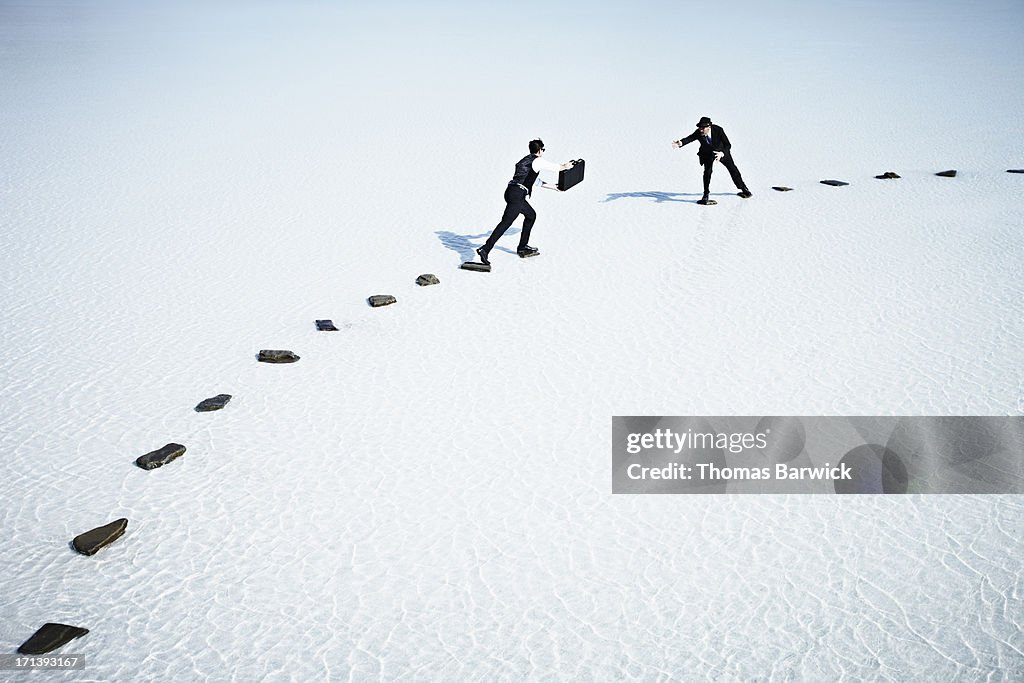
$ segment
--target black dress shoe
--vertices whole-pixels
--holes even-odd
[[[534,256],[540,254],[538,249],[528,245],[528,246],[517,249],[517,254],[522,258]]]
[[[753,195],[752,194],[747,188],[743,188],[738,194],[739,197],[744,198],[749,198]]]
[[[481,247],[476,249],[476,252],[479,258],[481,263],[485,265],[489,265],[488,255],[488,251]]]

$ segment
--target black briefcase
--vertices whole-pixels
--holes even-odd
[[[578,184],[584,179],[585,161],[581,159],[574,161],[572,167],[559,172],[557,187],[559,190],[564,191]]]

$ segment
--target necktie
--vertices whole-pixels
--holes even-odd
[[[711,140],[710,135],[708,135],[704,137],[706,137],[706,141],[709,146],[711,144]]]

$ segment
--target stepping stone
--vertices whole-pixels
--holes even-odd
[[[1007,172],[1009,173],[1020,174],[1024,174],[1024,169],[1008,169]]]
[[[898,179],[902,177],[892,171],[888,171],[880,175],[875,176],[876,179]]]
[[[56,623],[46,623],[34,634],[18,648],[18,653],[30,655],[40,655],[48,653],[79,637],[83,636],[88,633],[88,629]]]
[[[941,177],[956,177],[958,171],[954,170],[947,170],[945,171],[934,174]]]
[[[220,394],[214,397],[205,399],[198,404],[194,410],[197,412],[207,412],[219,410],[225,407],[232,397],[231,395],[225,394]]]
[[[94,555],[97,551],[121,537],[125,532],[128,522],[127,518],[122,518],[110,523],[79,535],[73,539],[72,544],[77,552],[89,556]]]
[[[268,363],[291,363],[299,361],[300,357],[290,350],[260,350],[258,357],[258,361]]]
[[[418,277],[415,284],[422,286],[435,285],[440,283],[439,279],[433,274],[423,274]]]
[[[491,266],[476,262],[463,262],[460,266],[461,269],[480,272],[491,272]]]
[[[397,301],[395,297],[391,295],[373,295],[368,298],[368,302],[371,307],[381,307],[393,304]]]
[[[778,191],[782,192],[791,191],[793,190],[793,188],[782,186],[773,186],[772,189]]]
[[[822,184],[839,187],[840,186],[846,186],[850,184],[844,181],[834,180],[821,180],[820,183]]]
[[[316,320],[315,322],[317,330],[322,331],[338,331],[338,328],[334,325],[332,320],[328,319],[322,320]]]
[[[167,464],[181,456],[185,453],[186,447],[180,444],[170,443],[159,449],[139,457],[135,462],[141,468],[148,470],[155,469]]]

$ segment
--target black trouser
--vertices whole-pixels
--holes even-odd
[[[509,184],[506,189],[504,195],[506,206],[502,218],[482,248],[488,253],[520,214],[524,215],[524,220],[520,238],[519,249],[525,248],[528,244],[531,231],[536,218],[536,213],[532,206],[527,202],[527,191],[519,186]]]
[[[743,191],[746,187],[739,170],[735,164],[730,154],[725,154],[720,161],[728,170],[734,183],[739,190]],[[713,159],[706,162],[702,162],[704,169],[703,177],[704,191],[705,196],[709,194],[709,189],[713,168]]]

